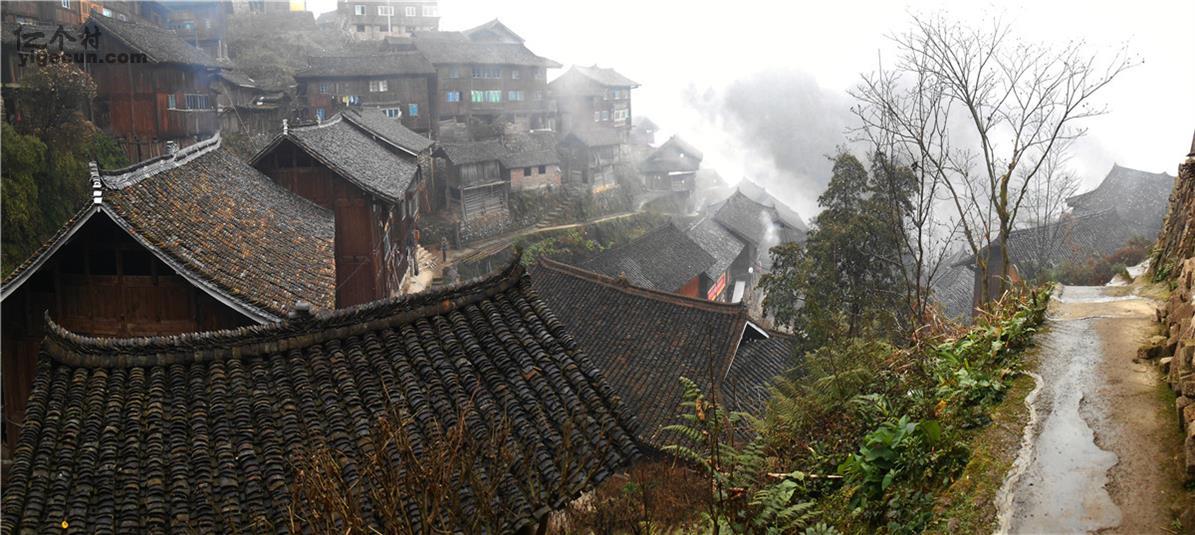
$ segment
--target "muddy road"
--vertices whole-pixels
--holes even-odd
[[[1152,333],[1154,302],[1133,295],[1130,287],[1064,287],[1056,293],[1049,312],[1046,332],[1038,337],[1040,347],[1038,390],[1028,398],[1032,416],[1019,457],[1005,484],[1000,515],[1000,533],[1166,533],[1170,528],[1172,502],[1183,492],[1176,462],[1182,444],[1159,371],[1148,362],[1134,363],[1137,348]]]

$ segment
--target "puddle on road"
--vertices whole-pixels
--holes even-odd
[[[1122,513],[1106,489],[1109,471],[1118,461],[1117,455],[1096,445],[1094,430],[1084,415],[1084,398],[1097,395],[1097,368],[1105,349],[1095,328],[1096,319],[1082,317],[1068,320],[1055,319],[1041,340],[1043,357],[1040,368],[1042,392],[1032,403],[1041,418],[1032,441],[1032,455],[1028,468],[1010,483],[1013,490],[1008,509],[1000,512],[1003,526],[1011,533],[1081,533],[1116,527],[1121,523]],[[1067,305],[1061,306],[1060,315],[1074,317],[1075,309],[1085,309],[1084,303],[1101,303],[1140,299],[1108,288],[1094,287],[1064,287],[1058,300]]]

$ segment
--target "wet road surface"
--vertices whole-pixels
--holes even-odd
[[[1046,332],[1038,336],[1040,351],[1038,390],[1029,400],[1032,414],[1020,460],[1007,477],[1000,513],[1001,532],[1017,533],[1156,532],[1168,519],[1164,497],[1169,492],[1165,464],[1167,441],[1172,433],[1157,393],[1159,376],[1149,363],[1133,363],[1136,347],[1150,333],[1153,302],[1134,296],[1127,287],[1067,287],[1062,287],[1051,305]]]

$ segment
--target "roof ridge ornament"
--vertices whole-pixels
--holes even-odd
[[[97,161],[90,161],[88,164],[92,190],[93,205],[99,205],[103,203],[103,183],[100,177],[100,175]]]
[[[284,136],[289,134],[289,129],[288,120],[284,118],[282,121],[282,133]]]

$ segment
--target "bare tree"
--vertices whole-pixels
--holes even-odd
[[[1023,205],[1024,216],[1022,228],[1033,229],[1029,234],[1029,245],[1032,249],[1027,256],[1031,265],[1027,266],[1028,270],[1039,273],[1053,267],[1054,253],[1062,247],[1067,227],[1063,222],[1067,209],[1067,200],[1077,192],[1079,185],[1078,176],[1068,167],[1069,153],[1063,150],[1057,151],[1045,158],[1038,180],[1031,183]]]
[[[900,54],[895,68],[866,74],[852,94],[859,100],[856,113],[871,136],[903,146],[901,151],[911,156],[925,179],[940,181],[944,202],[953,212],[964,240],[974,255],[981,278],[980,299],[984,302],[1004,291],[1009,273],[1007,238],[1015,226],[1031,184],[1040,179],[1045,162],[1067,142],[1086,133],[1076,122],[1104,113],[1106,109],[1093,103],[1093,96],[1135,63],[1122,48],[1106,63],[1086,54],[1084,42],[1073,42],[1057,47],[1017,40],[1009,23],[995,18],[983,27],[970,27],[940,14],[931,16],[912,16],[912,28],[892,37]],[[996,288],[990,288],[988,247],[994,244],[999,251]]]

